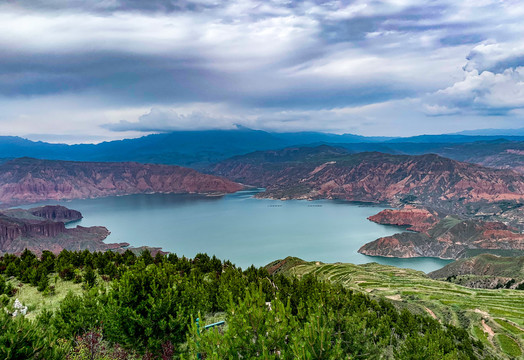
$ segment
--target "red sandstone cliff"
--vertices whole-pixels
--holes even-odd
[[[386,209],[373,216],[368,217],[368,220],[385,225],[408,226],[407,230],[425,233],[437,223],[438,223],[439,219],[438,215],[434,212],[425,209],[421,209],[410,206],[405,206],[404,208],[392,210],[393,209]]]
[[[448,216],[429,229],[424,233],[411,233],[407,232],[381,238],[366,244],[359,249],[359,253],[374,256],[409,258],[414,257],[436,257],[448,259],[455,259],[468,256],[468,250],[480,250],[488,252],[492,250],[505,250],[517,253],[524,252],[524,234],[500,222],[489,222],[477,220],[462,220],[455,217]]]
[[[19,158],[0,165],[0,202],[7,204],[28,203],[42,201],[51,199],[55,200],[81,198],[88,198],[143,193],[199,193],[206,194],[231,193],[240,190],[242,186],[229,180],[215,176],[200,173],[194,170],[177,166],[130,163],[78,162],[41,160],[28,158]]]
[[[64,223],[51,221],[42,219],[43,220],[30,220],[13,218],[0,213],[0,251],[7,251],[3,249],[11,249],[15,241],[23,237],[54,237],[65,231],[65,227]]]
[[[121,248],[130,245],[126,243],[110,244],[104,243],[104,239],[109,235],[109,231],[104,227],[86,227],[66,228],[63,221],[56,220],[67,215],[69,221],[81,217],[81,213],[59,206],[46,206],[46,207],[27,210],[17,209],[6,210],[0,213],[0,253],[20,253],[26,248],[39,255],[44,250],[49,250],[58,253],[63,250],[79,250],[102,251]],[[54,220],[48,219],[54,217]]]

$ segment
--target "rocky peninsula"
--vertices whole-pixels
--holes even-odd
[[[105,243],[104,241],[110,233],[108,229],[103,226],[66,228],[65,223],[82,219],[81,213],[62,206],[44,206],[27,210],[21,209],[8,209],[0,212],[0,255],[7,253],[19,254],[26,248],[37,254],[41,254],[45,249],[57,253],[63,250],[79,250],[102,251],[120,249],[128,246],[128,243]]]
[[[404,219],[403,224],[411,226],[411,229],[419,232],[405,232],[381,238],[366,244],[359,249],[359,253],[366,255],[403,258],[420,257],[436,257],[444,259],[455,259],[467,257],[479,252],[496,253],[502,251],[513,254],[519,254],[524,253],[524,235],[516,229],[503,223],[469,219],[462,219],[456,216],[448,215],[428,228],[426,218],[421,220],[419,216],[405,219],[406,210],[394,210],[393,213]],[[380,223],[390,223],[389,219],[395,217],[390,215],[385,219],[378,214],[371,218],[376,221],[385,220]],[[410,208],[409,213],[414,211]]]

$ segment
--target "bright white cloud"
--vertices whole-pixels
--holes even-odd
[[[364,50],[358,47],[336,46],[328,55],[288,69],[289,76],[309,78],[313,81],[321,82],[328,78],[333,83],[352,81],[354,83],[395,84],[396,88],[405,87],[418,91],[427,91],[436,90],[450,83],[450,79],[457,78],[462,74],[461,66],[464,62],[463,57],[468,51],[467,46],[445,47],[435,48],[424,45],[427,39],[420,37],[415,39],[411,35],[394,33],[396,34],[383,34],[379,40],[377,35],[371,36],[370,45]],[[403,43],[403,51],[398,50],[402,45]]]
[[[500,64],[511,67],[511,66],[519,63],[523,63],[524,55],[524,42],[499,43],[492,41],[487,41],[478,45],[473,48],[468,56],[468,62],[464,68],[467,71],[471,71],[476,70],[481,72],[485,70],[497,69]]]
[[[148,112],[138,117],[137,121],[121,120],[115,123],[104,124],[103,127],[113,131],[132,131],[155,132],[172,131],[188,129],[194,130],[215,129],[235,129],[235,123],[239,123],[245,120],[221,111],[220,106],[209,106],[209,104],[196,104],[187,108],[153,108]],[[207,107],[207,111],[201,109]],[[215,111],[207,112],[212,109]]]
[[[515,69],[510,68],[501,73],[493,73],[489,71],[484,71],[479,74],[477,70],[467,72],[464,80],[456,83],[446,89],[440,90],[429,97],[427,108],[432,115],[445,115],[450,113],[465,112],[498,112],[511,110],[524,107],[524,67],[519,67]]]

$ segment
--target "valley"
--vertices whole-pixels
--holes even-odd
[[[210,169],[212,173],[243,183],[266,187],[257,197],[286,200],[293,199],[340,199],[376,203],[384,203],[400,209],[386,210],[368,219],[386,225],[406,226],[413,231],[380,238],[361,247],[359,252],[367,255],[398,258],[433,257],[452,259],[471,256],[475,251],[517,255],[524,253],[524,236],[521,232],[523,228],[524,177],[514,171],[491,169],[468,163],[459,162],[434,155],[409,156],[378,153],[367,153],[349,154],[344,149],[326,146],[289,148],[276,151],[257,152],[223,161]]]
[[[204,174],[192,169],[175,166],[132,163],[78,162],[21,158],[0,164],[0,198],[5,206],[26,203],[44,203],[51,200],[60,202],[79,199],[158,193],[220,195],[238,192],[246,187],[264,187],[252,194],[259,199],[298,200],[331,200],[392,206],[398,209],[383,211],[367,218],[379,224],[406,227],[408,231],[369,239],[366,244],[360,244],[359,252],[369,256],[391,258],[429,258],[454,259],[471,256],[483,251],[503,255],[524,253],[524,237],[521,232],[524,225],[524,176],[510,170],[494,169],[444,158],[437,155],[395,155],[375,152],[349,153],[345,148],[323,145],[312,147],[294,147],[268,151],[259,151],[225,160],[209,167]],[[175,247],[162,240],[146,244],[188,254],[206,249],[183,250],[186,242],[193,243],[194,232],[182,234]],[[132,236],[112,235],[117,242],[142,246]],[[230,220],[222,220],[222,224],[213,227],[215,232]],[[265,258],[269,261],[290,252]],[[329,236],[326,232],[318,235],[320,240]],[[107,222],[101,222],[113,232],[119,228],[112,229]],[[145,229],[156,220],[148,220]],[[89,226],[101,225],[90,221]]]
[[[0,360],[524,360],[524,39],[524,1],[479,1],[183,0],[0,0]]]
[[[83,214],[82,220],[70,225],[87,227],[104,226],[111,232],[105,241],[109,243],[125,242],[136,248],[145,245],[161,248],[165,251],[191,257],[200,252],[206,252],[230,260],[245,269],[252,265],[262,266],[275,259],[292,255],[311,260],[317,259],[326,262],[346,261],[359,264],[376,261],[386,264],[412,268],[427,272],[440,268],[451,261],[434,258],[420,258],[406,259],[369,257],[356,252],[361,246],[380,237],[389,236],[399,232],[401,228],[373,223],[365,219],[383,208],[379,206],[331,200],[304,201],[300,200],[281,201],[254,197],[263,189],[252,189],[217,197],[194,194],[139,194],[124,196],[49,202],[78,210]]]
[[[28,312],[27,320],[42,327],[48,321],[56,330],[65,319],[87,319],[92,334],[106,334],[110,351],[120,351],[116,341],[124,341],[128,354],[140,354],[152,347],[158,354],[166,350],[166,335],[175,342],[180,355],[196,345],[205,354],[239,349],[237,345],[215,346],[246,335],[246,344],[257,344],[257,329],[238,328],[240,317],[263,316],[268,325],[267,334],[293,334],[291,342],[283,344],[278,336],[271,339],[271,351],[302,357],[298,345],[303,337],[321,338],[328,330],[331,338],[346,339],[342,347],[332,346],[332,354],[340,354],[344,345],[358,349],[344,333],[356,335],[387,323],[390,333],[386,339],[370,333],[359,341],[362,356],[379,353],[388,358],[401,358],[428,346],[435,347],[434,360],[446,357],[513,359],[522,357],[524,349],[524,308],[522,262],[518,255],[524,254],[523,224],[524,177],[514,170],[490,168],[433,155],[402,155],[374,152],[352,153],[342,146],[319,145],[258,152],[233,157],[197,170],[177,166],[133,163],[82,162],[20,158],[0,163],[0,200],[6,209],[0,212],[0,274],[0,298],[8,312],[16,313],[15,295]],[[122,322],[118,312],[102,310],[102,302],[119,311],[135,312],[135,305],[124,303],[130,290],[134,299],[150,299],[154,293],[164,306],[177,297],[178,314],[185,316],[167,325],[159,318],[147,325],[158,313],[152,309],[132,317],[140,320],[132,337],[121,335]],[[331,296],[319,302],[320,313],[308,306],[308,313],[327,324],[302,333],[274,323],[272,306],[292,324],[303,324],[304,303],[295,303],[297,294],[310,293],[312,285],[318,297]],[[196,310],[204,322],[227,321],[224,333],[196,335],[191,324]],[[357,301],[369,307],[355,317],[344,311],[344,321],[333,322],[335,311],[345,301],[350,301],[342,308],[351,309]],[[79,322],[48,333],[50,339],[84,333]],[[414,345],[410,339],[419,337],[425,326],[440,334],[437,342],[428,334],[423,338],[432,345]],[[158,286],[146,285],[156,278],[162,286],[177,282],[157,294]],[[94,327],[99,319],[113,327],[107,330]],[[368,344],[370,336],[383,344],[379,347]],[[197,288],[196,302],[185,298]],[[239,302],[224,302],[225,295],[234,296]],[[81,350],[75,342],[64,353]],[[410,331],[414,321],[420,322],[414,333]],[[206,256],[207,252],[232,262]]]

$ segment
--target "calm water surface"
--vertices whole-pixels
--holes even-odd
[[[145,195],[135,195],[59,202],[70,208],[78,210],[85,216],[82,220],[71,225],[93,226],[100,225],[107,227],[112,233],[105,242],[127,242],[134,246],[149,245],[190,257],[202,251],[223,259],[227,259],[244,268],[252,264],[262,266],[274,260],[293,255],[309,261],[362,263],[375,262],[429,272],[442,267],[450,261],[433,258],[404,259],[373,257],[358,254],[357,250],[367,242],[402,231],[395,227],[379,225],[369,221],[367,217],[381,211],[382,207],[327,200],[311,201],[294,200],[290,201],[267,200],[252,198],[256,191],[244,191],[222,197],[209,197],[194,195],[159,194]]]

